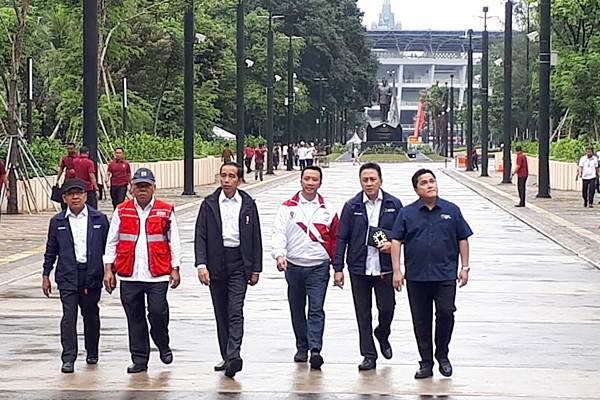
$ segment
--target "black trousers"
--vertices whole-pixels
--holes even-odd
[[[252,172],[251,168],[252,158],[245,158],[245,160],[244,160],[247,171],[247,173],[248,173]]]
[[[595,191],[596,179],[597,178],[593,178],[591,179],[583,179],[582,182],[583,183],[582,188],[582,196],[584,200],[584,204],[585,206],[593,204]]]
[[[306,160],[304,159],[300,159],[299,161],[300,169],[303,170],[304,170],[307,165]]]
[[[161,354],[170,351],[168,326],[169,322],[169,308],[167,300],[168,282],[157,282],[153,283],[132,281],[121,281],[120,293],[122,302],[127,318],[128,325],[129,347],[133,364],[147,365],[150,353],[150,346],[148,332],[148,321],[150,324],[150,335]],[[148,320],[146,318],[146,300],[147,298]]]
[[[427,282],[407,281],[408,296],[413,322],[415,334],[422,364],[426,366],[433,366],[433,353],[432,332],[433,307],[435,303],[436,324],[435,329],[435,359],[440,360],[448,359],[449,346],[454,326],[454,322],[456,287],[456,280],[449,281]]]
[[[72,291],[60,290],[60,297],[63,310],[63,314],[60,325],[61,344],[63,349],[61,358],[63,362],[73,362],[77,359],[78,351],[77,317],[80,308],[84,324],[84,338],[85,348],[88,356],[98,356],[98,351],[100,332],[100,322],[98,302],[99,302],[101,293],[101,288],[95,289],[85,289],[86,269],[78,269],[78,291]]]
[[[524,206],[526,202],[526,187],[527,177],[518,177],[517,185],[518,189],[519,198],[520,200],[519,205],[520,205]]]
[[[225,248],[224,259],[224,263],[226,270],[223,275],[216,279],[211,279],[210,290],[216,321],[219,346],[220,352],[223,360],[228,361],[239,358],[244,330],[244,322],[243,309],[248,282],[241,253],[239,248]]]
[[[98,207],[98,201],[96,192],[93,190],[85,192],[87,193],[87,199],[86,204],[95,209],[99,208]]]
[[[370,276],[350,274],[354,305],[359,331],[360,353],[364,357],[376,360],[378,355],[374,344],[373,333],[381,340],[387,341],[390,335],[395,306],[395,295],[392,283],[392,274],[387,274],[380,276]],[[372,299],[374,291],[378,313],[378,325],[374,332],[372,328]]]
[[[113,208],[114,210],[120,204],[125,201],[128,185],[123,185],[125,186],[111,186],[110,190],[110,194],[112,202]]]

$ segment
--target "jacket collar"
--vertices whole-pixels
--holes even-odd
[[[364,191],[361,191],[352,198],[349,202],[353,205],[357,205],[359,206],[364,204],[363,199]],[[382,202],[384,203],[388,202],[392,202],[391,195],[384,191],[384,190],[380,189],[380,192],[382,196]]]
[[[299,191],[289,200],[288,200],[287,204],[291,206],[296,206],[300,204],[301,200],[301,192]],[[321,196],[318,192],[317,194],[317,199],[320,207],[325,207],[325,202],[323,196]]]
[[[86,205],[87,212],[88,214],[88,218],[95,218],[100,217],[101,213],[92,207],[88,205]],[[67,215],[67,210],[62,211],[57,215],[57,219],[60,220],[65,220],[68,218]]]

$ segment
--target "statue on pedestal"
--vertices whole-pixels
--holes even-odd
[[[388,116],[391,102],[393,94],[393,90],[389,85],[386,79],[382,79],[382,85],[379,89],[378,96],[378,101],[380,106],[381,116],[381,121],[385,122],[388,120]]]

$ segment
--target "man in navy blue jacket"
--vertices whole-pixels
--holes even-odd
[[[391,244],[391,231],[402,206],[399,199],[381,190],[382,178],[380,165],[373,163],[366,163],[361,166],[359,173],[361,185],[363,190],[345,204],[342,213],[337,238],[337,249],[334,264],[334,284],[341,288],[344,284],[344,260],[348,266],[351,280],[352,292],[359,330],[360,350],[364,359],[358,368],[362,371],[376,368],[377,353],[372,334],[379,340],[382,355],[389,360],[392,356],[392,349],[389,341],[390,329],[395,307],[395,297],[392,281],[392,265],[390,256]],[[374,290],[379,317],[379,324],[373,333],[372,324],[372,294]]]
[[[109,226],[108,220],[105,215],[86,204],[85,182],[78,179],[70,179],[63,186],[63,199],[68,208],[54,216],[50,221],[46,251],[44,256],[42,290],[48,298],[51,292],[50,274],[58,257],[55,274],[63,309],[63,315],[60,326],[62,349],[62,373],[72,373],[78,352],[77,337],[77,314],[80,307],[84,323],[85,348],[87,353],[86,362],[95,365],[98,361],[98,347],[100,331],[100,324],[98,303],[100,299],[104,270],[102,258],[106,242]]]

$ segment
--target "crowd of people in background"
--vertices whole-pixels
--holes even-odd
[[[276,170],[280,167],[285,167],[287,171],[291,171],[295,169],[303,170],[309,166],[315,165],[315,159],[320,154],[327,154],[329,151],[329,146],[325,144],[319,146],[313,142],[300,141],[299,143],[293,143],[283,144],[280,142],[275,143],[272,151],[273,169]],[[254,172],[254,176],[255,180],[263,181],[263,175],[267,158],[267,154],[268,150],[264,143],[260,143],[257,148],[247,144],[244,150],[244,158],[243,162],[247,174]],[[222,154],[222,161],[225,163],[233,160],[234,156],[228,144],[226,144]]]

